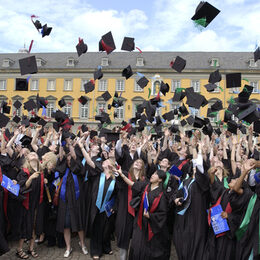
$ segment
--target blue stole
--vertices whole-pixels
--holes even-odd
[[[113,192],[115,184],[115,180],[112,180],[109,186],[106,194],[102,205],[101,206],[103,195],[104,190],[105,178],[106,178],[104,173],[101,173],[100,178],[99,185],[98,194],[96,202],[96,205],[100,212],[101,213],[105,211],[105,206],[106,204],[109,200]]]
[[[68,169],[70,168],[67,168],[65,174],[63,178],[62,184],[60,192],[60,198],[65,202],[66,186],[67,178],[70,170]],[[78,200],[80,193],[78,180],[76,175],[71,172],[71,173],[73,177],[75,188],[75,194],[76,200]]]
[[[86,170],[85,177],[84,176],[84,181],[85,183],[88,179],[88,170]],[[85,157],[84,159],[83,157],[82,163],[83,167],[85,165],[86,161]]]

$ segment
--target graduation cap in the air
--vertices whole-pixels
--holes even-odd
[[[76,48],[78,56],[79,57],[83,54],[87,52],[88,48],[87,44],[84,43],[83,39],[80,39],[78,45],[77,43]]]
[[[193,126],[197,128],[202,128],[205,124],[205,120],[203,120],[203,119],[196,116],[195,115],[195,119],[193,125]]]
[[[230,74],[226,74],[226,88],[236,88],[241,87],[241,73],[228,73]]]
[[[130,65],[128,66],[127,67],[123,69],[122,73],[122,77],[123,75],[126,79],[126,80],[132,76],[133,74],[133,72],[131,66]]]
[[[260,111],[255,110],[250,114],[248,114],[245,118],[244,116],[243,121],[248,122],[246,123],[252,124],[254,122],[259,120],[260,118]]]
[[[169,87],[168,83],[163,83],[165,82],[161,81],[160,87],[160,91],[165,97],[166,93],[170,92],[169,91]]]
[[[18,91],[28,91],[28,81],[26,79],[22,79],[18,78],[16,80],[16,85],[15,90]]]
[[[31,143],[32,139],[33,138],[26,135],[24,135],[20,140],[21,143],[23,147],[28,147]]]
[[[185,105],[183,103],[183,105],[179,107],[179,111],[183,117],[184,116],[185,116],[189,114],[189,113]]]
[[[187,118],[186,119],[189,125],[193,125],[193,124],[195,120],[195,118],[191,115]]]
[[[8,106],[8,105],[4,100],[1,105],[2,109],[2,112],[5,114],[10,114],[11,108],[12,107]]]
[[[184,91],[177,91],[179,92],[175,92],[173,97],[172,100],[174,102],[178,102],[182,100],[186,95],[186,92]]]
[[[210,138],[212,136],[213,132],[213,128],[211,124],[210,123],[206,125],[202,128],[202,131],[204,134],[209,136]]]
[[[45,107],[46,108],[48,104],[48,101],[43,97],[39,97],[39,95],[37,95],[36,100],[37,108],[40,108]]]
[[[256,104],[252,103],[250,106],[243,110],[241,111],[240,109],[237,116],[239,120],[242,120],[243,119],[255,111],[256,111]]]
[[[187,123],[187,122],[184,118],[182,121],[181,119],[181,123],[180,121],[182,127],[184,127]]]
[[[220,74],[219,70],[217,70],[211,73],[210,74],[208,82],[213,84],[217,82],[220,82],[222,78],[221,74]]]
[[[38,30],[42,28],[42,25],[40,21],[38,20],[34,21],[33,22],[33,23],[36,29]]]
[[[137,82],[137,83],[142,89],[147,86],[147,85],[149,82],[149,80],[144,76],[140,78]]]
[[[100,80],[103,76],[103,73],[101,68],[98,68],[94,73],[94,80],[98,80],[96,79]]]
[[[107,91],[105,92],[101,95],[105,101],[108,101],[111,97],[110,93]]]
[[[170,64],[171,68],[175,70],[180,73],[181,73],[184,68],[185,68],[186,64],[186,60],[182,58],[179,56],[177,56],[174,61],[173,60]]]
[[[63,98],[58,101],[58,105],[62,108],[62,107],[66,106],[66,103],[64,99]]]
[[[52,117],[60,124],[62,123],[67,119],[68,119],[68,115],[62,111],[60,110],[56,110],[58,111],[53,112],[51,116]],[[68,121],[70,120],[66,120]]]
[[[156,106],[151,104],[151,103],[149,100],[146,104],[145,110],[147,117],[148,121],[152,123],[153,121],[154,115],[155,117],[156,110]]]
[[[122,45],[121,50],[129,51],[133,51],[135,49],[135,45],[134,38],[128,37],[124,37],[124,39]]]
[[[32,74],[37,73],[38,71],[36,60],[35,56],[30,56],[25,58],[19,59],[19,63],[20,71],[21,75]]]
[[[22,103],[18,100],[16,100],[13,104],[13,106],[17,109],[19,109],[22,105]]]
[[[21,118],[16,115],[15,115],[12,120],[16,123],[18,124],[21,120]]]
[[[93,91],[95,87],[95,83],[94,80],[90,80],[90,81],[84,84],[85,93],[87,94],[88,93]]]
[[[203,86],[207,89],[208,92],[213,92],[218,86],[215,84],[210,83]]]
[[[187,99],[186,104],[191,107],[193,107],[197,109],[198,109],[202,106],[205,106],[207,103],[207,101],[204,96],[194,92],[189,92],[186,88],[186,93]]]
[[[259,47],[255,50],[254,55],[254,60],[256,63],[258,59],[259,61],[260,57],[260,47]]]
[[[7,116],[2,113],[0,113],[0,128],[5,127],[6,127],[6,126],[10,120],[8,116]]]
[[[80,96],[80,98],[78,98],[78,101],[83,105],[85,105],[87,103],[88,99],[84,96]]]
[[[52,31],[52,27],[48,27],[46,23],[42,28],[41,32],[42,36],[42,38],[46,36],[50,35],[51,31]]]
[[[228,126],[227,130],[232,133],[235,134],[237,134],[237,130],[238,126],[236,122],[233,120],[231,120],[227,122],[227,126]]]
[[[30,122],[28,117],[24,115],[22,118],[21,125],[25,125],[23,126],[28,127],[30,126]]]
[[[27,109],[25,110],[30,111],[36,108],[37,108],[37,106],[35,102],[31,99],[29,100],[28,101],[24,103],[24,109]]]
[[[211,104],[211,108],[212,112],[214,112],[219,111],[223,109],[223,105],[221,100],[216,101],[212,106]]]
[[[99,42],[99,51],[106,51],[107,54],[110,54],[113,50],[117,49],[116,48],[113,37],[111,31],[106,34],[102,36],[101,40]]]
[[[30,124],[31,123],[37,123],[41,118],[37,115],[34,116],[29,119]]]
[[[47,120],[46,122],[43,118],[40,118],[39,122],[38,120],[38,125],[41,125],[43,127],[47,124]]]
[[[198,24],[204,27],[207,27],[215,17],[219,14],[220,10],[219,10],[207,2],[205,2],[201,1],[197,7],[194,15],[191,19],[197,23]]]
[[[174,116],[174,111],[169,111],[171,112],[168,112],[162,115],[163,119],[168,120],[166,121],[170,121],[173,120],[175,115]]]
[[[173,133],[177,133],[179,130],[178,125],[177,125],[173,123],[168,129]]]

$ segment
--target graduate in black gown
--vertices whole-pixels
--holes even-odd
[[[146,184],[145,182],[135,182],[132,187],[134,206],[136,210],[136,213],[134,221],[133,233],[129,253],[129,260],[147,259],[148,260],[167,259],[168,251],[168,244],[169,234],[166,221],[167,219],[167,211],[168,209],[167,200],[163,192],[162,184],[166,177],[165,172],[158,170],[150,177],[150,184]],[[145,200],[148,201],[149,206],[147,211],[145,208]],[[138,198],[139,204],[135,203]]]

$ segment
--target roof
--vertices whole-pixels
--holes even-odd
[[[249,67],[249,60],[253,58],[253,52],[145,52],[141,53],[137,52],[114,52],[108,55],[103,52],[88,52],[80,57],[78,57],[77,53],[72,52],[64,53],[33,53],[29,54],[25,53],[10,53],[0,54],[0,70],[1,72],[19,69],[19,65],[18,60],[30,55],[34,55],[43,60],[43,65],[37,69],[64,69],[68,68],[75,69],[94,69],[101,64],[101,58],[109,58],[109,66],[104,66],[103,69],[114,70],[120,70],[131,64],[133,70],[159,69],[173,71],[170,67],[170,63],[177,55],[188,61],[184,71],[197,70],[210,70],[214,69],[214,66],[210,66],[211,58],[217,58],[220,66],[215,67],[222,70],[245,70],[260,71],[260,61],[257,62],[257,67]],[[67,61],[70,57],[75,60],[75,67],[67,67]],[[11,59],[11,67],[3,67],[3,59]],[[144,66],[136,66],[137,58],[144,58]]]

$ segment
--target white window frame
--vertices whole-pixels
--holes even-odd
[[[0,82],[0,90],[2,91],[6,90],[6,86],[7,84],[6,80],[1,79]]]
[[[256,68],[257,66],[257,62],[254,61],[254,59],[250,59],[249,62],[249,67],[252,68]]]
[[[195,116],[199,117],[200,115],[200,109],[193,108],[189,107],[190,111],[190,115],[194,116],[195,118]]]
[[[54,79],[49,79],[47,83],[47,90],[50,91],[56,91],[56,80]],[[53,84],[50,83],[53,82]]]
[[[229,93],[231,93],[238,94],[240,91],[240,87],[235,87],[237,88],[229,88]]]
[[[140,66],[138,67],[144,66],[144,59],[141,57],[137,57],[136,64],[136,66]]]
[[[89,82],[89,79],[81,79],[81,86],[80,91],[85,91],[84,85]]]
[[[258,81],[251,81],[250,84],[250,86],[254,87],[252,93],[259,93],[259,86]]]
[[[107,80],[106,79],[102,79],[98,81],[98,91],[107,91]]]
[[[39,89],[39,80],[37,79],[32,79],[30,82],[30,90],[33,91],[38,91]]]
[[[193,87],[194,91],[194,92],[199,93],[200,91],[200,80],[191,80],[191,87]]]
[[[89,115],[89,104],[88,102],[84,105],[80,104],[80,113],[79,117],[82,119],[88,119]]]
[[[125,91],[125,80],[121,79],[117,79],[116,82],[116,91],[120,91],[118,92],[122,91]]]
[[[144,89],[139,86],[135,80],[134,91],[135,92],[144,92]]]
[[[48,103],[46,107],[46,113],[47,117],[51,117],[52,112],[55,110],[55,101],[52,101],[48,100]]]
[[[114,109],[114,112],[118,114],[117,115],[116,119],[119,120],[124,119],[124,111],[125,113],[124,105],[120,107]]]
[[[63,112],[69,116],[67,117],[71,117],[72,116],[72,100],[66,100],[66,104],[63,108]],[[71,104],[69,104],[70,102]]]
[[[71,79],[64,79],[64,91],[73,91],[73,80]]]
[[[97,115],[100,115],[102,111],[105,112],[106,112],[106,102],[102,101],[98,101],[97,104]]]
[[[159,93],[156,91],[155,83],[157,83],[158,81],[159,85],[159,90],[160,88],[161,81],[159,80],[155,80],[153,83],[152,87],[152,91],[151,95],[154,96],[155,96]]]
[[[178,109],[179,109],[180,105],[181,107],[181,102],[173,102],[172,104],[171,102],[170,108],[171,106],[171,110]]]
[[[102,59],[101,57],[101,66],[109,66],[109,59],[107,57],[103,57]]]
[[[6,67],[5,68],[12,66],[11,65],[15,62],[10,59],[7,58],[3,60],[2,67]]]
[[[210,62],[210,66],[213,67],[219,67],[220,66],[219,63],[219,59],[217,58],[212,58]],[[215,64],[216,62],[216,66]]]
[[[181,88],[181,81],[179,80],[172,80],[171,92],[175,92],[177,88]]]
[[[214,84],[217,85],[217,88],[214,89],[213,93],[219,93],[220,91],[220,87],[219,89],[220,84],[221,83],[217,82]]]
[[[67,61],[67,67],[74,67],[75,65],[75,59],[73,58],[68,58]]]

